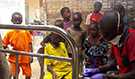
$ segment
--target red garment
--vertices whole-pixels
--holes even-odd
[[[98,23],[99,23],[102,18],[103,15],[99,12],[97,13],[93,12],[91,16],[90,17],[90,21],[92,21]]]
[[[128,70],[128,68],[124,66],[122,62],[122,58],[119,51],[118,47],[114,46],[112,46],[112,48],[113,54],[116,60],[117,64],[119,67],[118,71],[119,69],[119,73],[126,73]]]
[[[117,63],[119,67],[119,72],[120,74],[130,72],[131,71],[131,67],[130,63],[132,62],[135,61],[135,40],[134,42],[135,38],[135,30],[131,29],[129,29],[128,32],[129,32],[128,37],[125,41],[124,43],[124,47],[122,48],[122,52],[120,52],[116,46],[113,46],[112,48],[113,54],[116,59]],[[129,62],[129,64],[126,66],[124,65],[123,60],[125,56]]]
[[[91,29],[88,29],[88,32],[89,38],[88,38],[90,46],[91,44],[92,46],[95,41],[98,45],[100,42],[101,37],[102,38],[100,34],[98,33],[97,37],[93,38],[91,34]],[[104,15],[99,12],[95,13],[97,12],[93,12],[90,17],[90,22],[92,22],[99,23],[103,16]]]

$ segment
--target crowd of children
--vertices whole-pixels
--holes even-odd
[[[78,48],[79,52],[79,68],[80,66],[79,74],[81,75],[81,79],[135,79],[135,41],[134,43],[135,35],[135,30],[128,27],[129,23],[127,17],[125,13],[125,8],[120,3],[114,6],[113,10],[104,12],[103,14],[101,11],[102,7],[102,3],[100,2],[95,2],[94,5],[94,10],[87,16],[86,20],[86,24],[87,30],[83,30],[81,24],[83,20],[82,14],[79,12],[73,12],[73,15],[72,13],[68,7],[66,7],[62,8],[60,12],[63,19],[56,19],[55,23],[54,25],[64,30],[72,37],[76,44]],[[40,67],[40,79],[72,79],[72,67],[71,63],[60,61],[49,59],[45,59],[42,57],[38,57],[38,59]],[[72,57],[72,53],[71,55],[67,42],[66,44],[66,40],[62,38],[59,34],[52,32],[50,34],[46,35],[46,36],[41,43],[40,43],[42,47],[37,51],[37,53],[64,57]],[[2,40],[0,37],[0,41],[1,39],[0,45],[2,45],[4,49],[8,48],[8,45],[11,45],[13,48],[13,50],[29,52],[33,51],[32,50],[32,34],[30,31],[18,30],[15,30],[8,32]],[[30,79],[32,74],[30,73],[32,72],[30,64],[32,60],[32,57],[28,56],[20,55],[18,55],[19,68],[22,68],[22,71],[25,76],[25,79]],[[13,79],[16,79],[16,55],[12,54],[10,54],[8,58],[9,64],[10,62],[9,69],[10,70],[9,79],[13,77]],[[19,12],[15,12],[12,16],[11,20],[13,24],[21,24],[22,22],[22,16]],[[121,35],[118,44],[112,42],[112,41],[117,35]],[[0,66],[0,73],[3,74],[8,72],[5,71],[8,71],[8,67],[5,69]],[[1,54],[0,55],[0,60],[5,60],[5,56]],[[6,75],[0,75],[0,79],[8,79],[8,78],[3,77]],[[0,61],[1,66],[4,63]],[[5,62],[4,64],[7,64],[6,61]],[[1,58],[4,57],[3,59]],[[19,73],[20,69],[18,72]]]

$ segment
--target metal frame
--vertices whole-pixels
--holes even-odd
[[[12,25],[0,24],[0,29],[10,29],[25,30],[29,30],[44,31],[52,31],[57,33],[61,35],[66,41],[69,45],[70,49],[70,51],[68,52],[72,53],[72,58],[58,57],[41,54],[27,53],[26,53],[22,51],[18,51],[20,52],[22,53],[17,53],[19,52],[14,50],[8,50],[0,49],[0,52],[7,53],[12,53],[17,55],[15,56],[22,55],[27,55],[37,57],[41,57],[57,60],[71,62],[72,64],[72,79],[79,79],[79,71],[78,56],[79,58],[78,53],[78,49],[76,44],[70,36],[62,29],[52,25]],[[17,75],[17,79],[18,79],[18,73]],[[19,62],[15,63],[18,64],[18,63]]]

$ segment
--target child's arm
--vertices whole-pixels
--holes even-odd
[[[55,79],[57,79],[57,74],[54,72],[52,67],[50,66],[52,65],[47,65],[47,70],[52,74],[52,78]]]
[[[118,68],[116,68],[117,64],[115,57],[113,56],[111,47],[110,46],[107,52],[108,61],[106,65],[100,66],[99,69],[103,72],[107,72],[105,71],[112,70],[110,71],[115,70]]]
[[[44,73],[44,58],[42,57],[38,57],[38,61],[40,66],[40,79],[43,79]],[[42,46],[38,51],[37,53],[42,54],[44,53],[44,48]]]
[[[2,40],[2,45],[4,49],[8,48],[8,46],[10,43],[10,38],[12,34],[12,32],[11,34],[10,32],[6,34]]]

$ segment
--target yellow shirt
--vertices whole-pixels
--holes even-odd
[[[50,59],[45,59],[44,62],[45,65],[51,65],[53,69],[53,71],[55,71],[58,77],[57,79],[61,79],[64,75],[68,75],[69,72],[70,74],[70,76],[66,79],[70,79],[73,77],[71,76],[72,68],[71,63],[67,62],[54,60]],[[54,48],[50,43],[47,43],[44,49],[45,54],[50,55],[64,57],[68,57],[68,54],[64,43],[62,42],[60,42],[60,46],[58,48]],[[52,79],[50,78],[49,78],[49,74],[50,74],[49,72],[47,76],[47,73],[45,76],[47,77],[44,77],[44,79]]]

